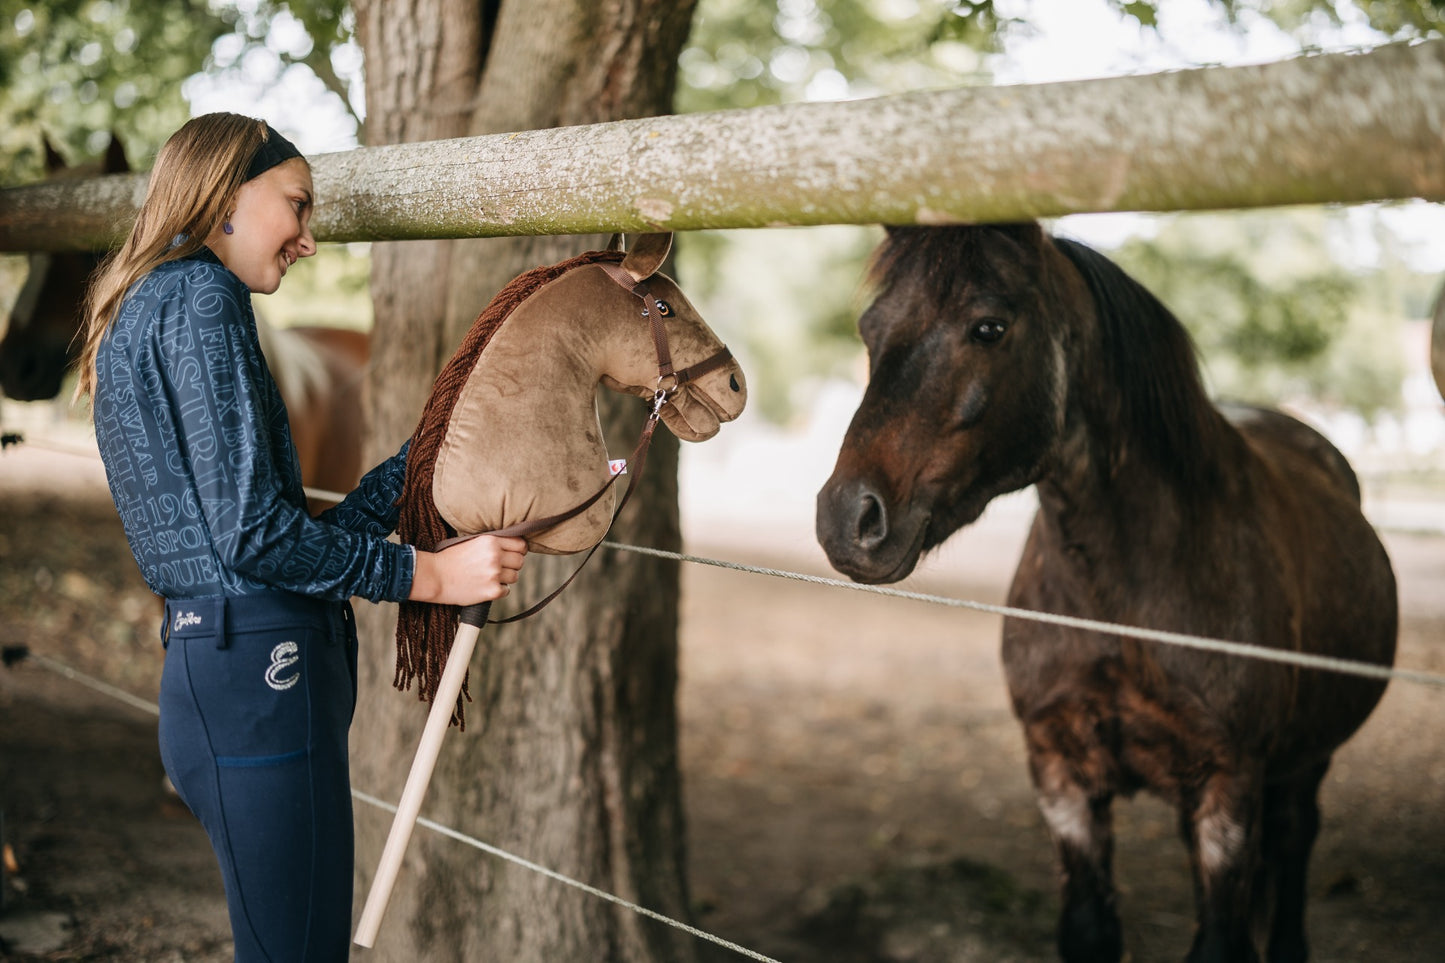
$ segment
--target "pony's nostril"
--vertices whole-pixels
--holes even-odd
[[[736,392],[740,392],[741,388],[738,382],[735,373],[734,375],[730,375],[729,384],[732,391]]]
[[[888,522],[887,513],[880,499],[872,493],[865,493],[860,498],[857,519],[857,542],[862,547],[871,549],[876,547],[886,540],[888,532]]]

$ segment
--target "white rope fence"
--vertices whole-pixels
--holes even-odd
[[[673,927],[700,939],[710,942],[752,959],[769,963],[779,963],[776,960],[646,908],[483,842],[477,839],[423,817],[417,817],[417,823],[452,839],[545,876],[549,878]],[[353,797],[393,814],[397,812],[397,807],[353,788]]]
[[[777,960],[572,878],[425,817],[418,817],[417,823],[437,833],[581,891],[677,929],[690,935],[762,963],[780,963]],[[159,707],[154,703],[138,697],[104,681],[77,670],[46,655],[29,651],[24,658],[79,685],[84,686],[152,716],[159,716]],[[357,800],[394,815],[398,806],[354,788],[350,794]]]
[[[748,573],[958,608],[966,608],[1007,617],[1034,621],[1205,651],[1375,679],[1400,681],[1445,689],[1445,674],[1396,667],[1234,641],[1017,608],[805,574],[620,543],[606,540],[602,546],[612,549]],[[96,452],[81,447],[27,439],[22,443],[37,448],[85,457],[98,458]],[[306,487],[306,496],[337,503],[344,498],[343,494]]]
[[[830,578],[609,541],[602,542],[609,549],[687,563],[707,565],[733,571],[977,611],[1207,651],[1377,679],[1396,680],[1445,689],[1445,675],[1417,670],[1403,669],[1225,640],[1054,614],[880,586],[866,585]],[[779,961],[567,876],[422,816],[417,823],[446,837],[662,923],[753,960],[775,963]],[[28,652],[27,658],[48,670],[148,714],[159,716],[158,706],[40,653]],[[84,457],[96,457],[94,452],[78,446],[28,440],[24,443],[37,448]],[[397,806],[354,788],[351,796],[368,805],[395,815]],[[342,494],[309,488],[305,492],[311,498],[340,502]]]
[[[1376,664],[1225,640],[1074,617],[872,585],[866,585],[824,577],[712,559],[657,549],[604,541],[603,545],[613,549],[749,573],[959,608],[967,608],[1004,616],[1123,636],[1208,651],[1372,678],[1400,680],[1445,689],[1445,675],[1421,670],[1400,669]]]

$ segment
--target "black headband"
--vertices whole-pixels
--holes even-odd
[[[290,159],[303,156],[299,150],[286,138],[266,123],[267,138],[261,143],[252,157],[246,170],[244,180],[249,181],[275,166]]]

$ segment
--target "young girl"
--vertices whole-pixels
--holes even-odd
[[[367,474],[345,501],[314,519],[308,515],[285,409],[258,344],[250,294],[274,292],[294,262],[317,250],[309,226],[313,200],[310,167],[294,146],[262,121],[221,112],[192,119],[168,140],[157,157],[143,204],[125,244],[99,268],[89,292],[79,391],[91,395],[96,432],[111,491],[135,558],[149,586],[166,600],[159,742],[165,771],[207,832],[221,866],[238,961],[340,961],[348,958],[354,845],[346,741],[356,695],[356,637],[348,598],[469,604],[505,597],[523,565],[525,541],[483,536],[434,554],[385,540],[396,522],[408,446]]]

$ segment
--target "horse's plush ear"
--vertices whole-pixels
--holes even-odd
[[[46,173],[54,173],[66,168],[66,161],[53,146],[46,135],[42,135]]]
[[[621,232],[612,234],[612,235],[605,249],[609,252],[625,252],[624,236]]]
[[[130,170],[122,142],[117,134],[113,132],[104,158],[103,173],[122,173]]]
[[[670,233],[645,234],[638,238],[624,259],[621,266],[635,280],[640,282],[658,271],[669,253],[674,235]]]

